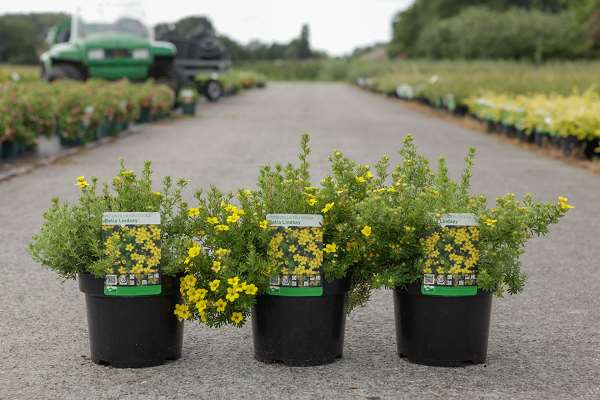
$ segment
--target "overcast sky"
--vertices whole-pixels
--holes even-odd
[[[346,53],[358,46],[389,40],[391,33],[391,20],[395,12],[406,7],[413,0],[224,0],[142,0],[147,16],[148,22],[154,24],[158,22],[172,22],[186,15],[206,15],[211,18],[218,31],[244,43],[254,39],[285,42],[298,35],[302,24],[309,23],[311,30],[311,41],[314,48],[326,51],[334,55]],[[10,12],[72,11],[85,1],[57,0],[0,0],[0,14]]]

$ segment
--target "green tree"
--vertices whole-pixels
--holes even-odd
[[[448,29],[457,30],[456,21],[447,23],[445,22],[455,17],[474,7],[485,8],[491,13],[506,13],[513,9],[520,9],[525,16],[531,11],[532,18],[541,18],[539,14],[551,15],[560,15],[562,21],[571,26],[572,18],[568,14],[571,10],[583,16],[579,21],[588,21],[600,0],[416,0],[410,7],[396,15],[393,21],[393,37],[388,47],[388,55],[393,56],[413,56],[426,54],[431,57],[442,57],[442,54],[448,54],[452,48],[459,53],[449,53],[454,57],[460,56],[459,43],[452,42],[447,38]],[[478,52],[491,56],[501,57],[506,55],[511,58],[522,58],[522,47],[526,44],[517,42],[515,51],[511,53],[506,47],[506,43],[497,45],[493,49],[481,48],[475,52],[470,44],[469,57],[475,57]],[[556,51],[557,46],[548,43],[548,39],[558,41],[558,47],[564,46],[565,39],[545,31],[540,38],[530,39],[538,42],[537,46],[538,58],[543,58],[549,47],[556,55],[564,51]],[[569,44],[581,55],[588,46],[583,44],[581,36],[567,32],[567,37],[576,41]],[[484,18],[494,26],[501,21],[504,25],[500,36],[518,28],[505,26],[508,21],[505,14],[498,14],[502,21],[486,18],[491,14],[485,14]],[[600,37],[600,24],[596,30],[593,21],[588,28],[590,41],[594,41],[596,32]],[[483,30],[482,34],[487,37],[494,33],[493,29]],[[529,37],[532,30],[525,29],[524,34]],[[525,18],[517,17],[516,11],[507,18]],[[473,38],[474,42],[483,42],[483,38]],[[470,23],[480,24],[471,18],[467,18]],[[434,43],[424,48],[426,40]],[[579,27],[575,26],[575,32],[580,32]],[[472,37],[466,27],[468,37]],[[558,31],[564,31],[560,25]],[[443,47],[437,45],[443,42]],[[459,37],[453,40],[461,40]]]
[[[8,14],[0,16],[0,62],[5,62],[25,64],[33,64],[38,62],[38,54],[47,46],[44,40],[47,32],[50,27],[63,21],[69,18],[66,14],[58,13],[40,13],[38,14]]]

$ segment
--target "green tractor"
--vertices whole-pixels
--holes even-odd
[[[174,62],[177,51],[173,44],[154,40],[153,30],[143,22],[143,12],[133,9],[131,5],[117,6],[102,6],[94,8],[86,14],[79,9],[69,20],[52,28],[48,33],[47,40],[51,48],[41,55],[42,78],[49,82],[61,79],[70,79],[84,81],[90,78],[100,78],[111,80],[126,78],[132,81],[142,81],[151,78],[167,84],[177,91],[180,85],[180,80]]]

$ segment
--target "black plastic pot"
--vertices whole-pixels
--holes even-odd
[[[540,147],[544,147],[547,141],[548,137],[545,133],[541,132],[536,130],[533,134],[534,138],[534,143]]]
[[[425,365],[450,367],[484,363],[486,361],[492,297],[489,293],[479,290],[477,295],[460,297],[431,296],[421,295],[420,284],[414,284],[404,289],[398,288],[394,289],[394,302],[398,353],[400,357],[405,357],[411,362]]]
[[[517,134],[518,139],[522,142],[527,143],[532,143],[534,139],[532,135],[522,130],[515,128],[514,128]]]
[[[149,107],[143,106],[140,110],[138,122],[141,123],[148,123],[152,121],[151,111]]]
[[[585,154],[586,143],[580,140],[574,136],[561,137],[561,147],[564,155],[569,156],[579,157],[583,157]]]
[[[458,104],[454,110],[454,113],[459,116],[464,116],[469,112],[468,107],[462,104]]]
[[[347,280],[336,280],[330,283],[323,281],[324,294],[320,297],[290,297],[266,295],[259,296],[252,310],[252,319],[253,337],[255,358],[259,361],[269,363],[280,362],[290,366],[310,366],[328,364],[342,357],[345,326],[347,293],[349,285]]]
[[[12,140],[7,140],[1,143],[0,159],[10,159],[15,157],[17,152],[16,147],[16,143]]]
[[[65,147],[66,148],[71,148],[83,145],[85,144],[85,142],[82,138],[78,137],[67,137],[60,135],[59,138],[61,146]]]
[[[162,276],[162,291],[160,295],[125,297],[106,296],[103,291],[104,280],[96,278],[89,274],[79,274],[79,289],[86,294],[86,303],[91,355],[92,361],[98,364],[109,365],[118,368],[136,368],[160,365],[168,361],[180,358],[182,349],[183,325],[174,315],[175,304],[179,301],[179,278]]]
[[[194,116],[196,112],[196,103],[182,103],[181,106],[182,111],[183,115],[185,115]]]
[[[585,147],[584,152],[585,157],[589,159],[598,158],[600,157],[600,152],[595,150],[599,148],[600,144],[600,143],[599,139],[595,139],[591,140],[587,140],[585,143]]]

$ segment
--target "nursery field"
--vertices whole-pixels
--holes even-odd
[[[476,398],[509,399],[596,399],[600,397],[600,313],[597,234],[600,224],[597,206],[600,195],[600,178],[585,171],[536,154],[486,135],[416,112],[391,99],[342,83],[275,83],[262,90],[248,91],[225,102],[202,105],[195,117],[146,125],[141,131],[0,183],[0,271],[2,275],[0,340],[0,398],[71,399],[190,399],[454,399]],[[152,160],[154,169],[162,174],[190,178],[194,188],[216,184],[225,189],[254,186],[259,165],[295,159],[298,141],[302,132],[312,133],[312,153],[309,159],[317,181],[327,173],[329,152],[336,148],[362,163],[371,162],[387,152],[395,163],[403,135],[412,133],[417,147],[432,161],[444,154],[452,176],[458,176],[469,147],[478,148],[473,180],[474,191],[493,197],[513,191],[519,197],[530,191],[544,201],[567,195],[574,208],[546,237],[529,243],[522,261],[530,281],[521,295],[494,299],[487,363],[463,368],[436,368],[413,364],[397,357],[392,292],[379,289],[365,306],[348,316],[343,358],[329,365],[294,369],[278,364],[264,364],[254,360],[250,323],[242,328],[226,327],[222,332],[186,321],[182,358],[162,366],[143,369],[119,369],[97,365],[90,360],[84,297],[75,281],[64,282],[32,260],[25,247],[40,226],[43,213],[55,195],[66,201],[78,198],[77,176],[96,177],[108,182],[117,174],[120,157],[126,159],[127,167],[140,171],[144,160]],[[473,69],[452,75],[443,70],[406,63],[406,70],[386,70],[386,63],[378,70],[363,69],[351,77],[381,92],[394,92],[401,83],[410,86],[414,97],[443,98],[453,93],[458,104],[469,104],[489,92],[517,99],[544,86],[543,81],[553,82],[555,89],[543,91],[548,96],[571,96],[574,86],[582,93],[597,80],[596,64],[570,66],[573,75],[564,74],[565,84],[555,84],[556,74],[526,72],[513,64],[508,75],[499,72],[493,84]],[[594,104],[597,100],[595,88],[583,97]],[[445,81],[452,88],[429,94]]]
[[[468,114],[487,123],[492,129],[540,146],[561,148],[567,155],[590,159],[600,157],[600,62],[571,62],[549,63],[537,66],[532,64],[494,61],[456,62],[398,61],[394,62],[358,62],[353,64],[348,73],[347,79],[373,91],[407,100],[417,101],[460,115]]]

